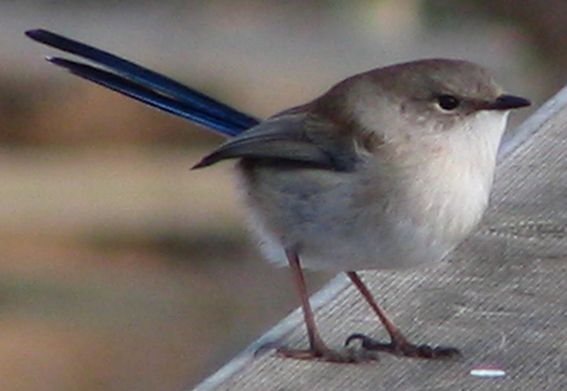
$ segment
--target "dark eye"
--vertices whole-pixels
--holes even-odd
[[[440,95],[437,99],[439,106],[444,110],[450,111],[456,109],[460,104],[460,100],[455,97],[451,95]]]

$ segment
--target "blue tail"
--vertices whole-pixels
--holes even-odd
[[[217,131],[228,136],[234,136],[258,124],[259,120],[226,105],[204,94],[162,75],[124,59],[109,53],[53,33],[45,30],[31,30],[26,32],[27,36],[34,40],[89,60],[107,69],[100,68],[86,64],[61,58],[47,58],[54,64],[60,66],[81,77],[99,84],[169,113],[188,119]]]

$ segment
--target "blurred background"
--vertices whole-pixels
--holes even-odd
[[[536,107],[560,89],[567,80],[567,3],[561,0],[462,0],[239,1],[219,0],[97,0],[2,0],[0,6],[0,390],[182,390],[201,381],[298,305],[287,270],[273,268],[260,258],[247,232],[230,162],[197,172],[188,170],[207,151],[223,141],[219,136],[69,75],[45,62],[42,56],[58,53],[24,38],[23,31],[34,28],[46,28],[105,49],[154,68],[261,118],[316,97],[337,81],[355,73],[388,64],[427,57],[464,58],[487,66],[510,92],[532,98]],[[319,288],[331,275],[309,274],[312,290]],[[530,112],[512,118],[512,129]]]

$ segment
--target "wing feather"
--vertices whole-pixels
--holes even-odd
[[[291,161],[319,168],[333,170],[350,170],[358,158],[353,143],[346,140],[334,129],[332,124],[312,118],[306,113],[293,114],[289,113],[274,117],[249,130],[244,132],[233,138],[205,157],[192,168],[201,168],[209,166],[223,160],[238,158],[253,158]]]

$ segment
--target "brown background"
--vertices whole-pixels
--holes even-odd
[[[0,272],[0,390],[177,390],[194,383],[226,361],[297,304],[285,269],[275,269],[261,260],[248,237],[229,163],[195,173],[188,168],[222,139],[184,121],[157,112],[101,88],[69,76],[42,60],[43,55],[56,53],[23,37],[25,29],[42,27],[91,43],[159,70],[255,115],[266,116],[312,98],[340,79],[360,71],[400,61],[426,57],[465,58],[488,66],[510,92],[531,97],[537,104],[559,89],[566,81],[567,43],[563,24],[567,8],[561,1],[392,1],[296,2],[262,1],[96,1],[0,1]],[[316,288],[330,275],[310,275]]]

